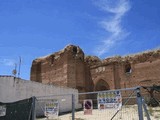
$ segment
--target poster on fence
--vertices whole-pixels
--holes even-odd
[[[92,115],[93,104],[91,99],[88,99],[83,101],[84,115]]]
[[[59,111],[59,105],[58,100],[50,100],[52,101],[47,101],[45,104],[45,116],[48,117],[58,117]]]
[[[7,106],[3,105],[1,106],[0,107],[0,116],[5,116],[6,114],[6,107]]]
[[[110,91],[108,92],[104,92],[98,93],[97,99],[98,103],[98,109],[100,110],[113,108],[116,109],[120,109],[122,105],[122,101],[121,92],[119,91]]]

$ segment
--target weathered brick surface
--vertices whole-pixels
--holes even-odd
[[[146,86],[150,86],[154,84],[160,85],[160,50],[152,51],[147,52],[139,54],[129,56],[121,57],[120,56],[109,58],[102,60],[95,56],[90,56],[84,57],[83,51],[77,46],[70,45],[66,47],[60,51],[45,57],[33,60],[31,70],[31,80],[48,84],[52,84],[60,86],[65,86],[75,88],[79,90],[79,92],[92,91],[110,89],[128,88],[142,85]]]
[[[70,45],[72,46],[67,46],[67,47],[60,51],[45,57],[40,58],[33,60],[31,70],[31,80],[48,84],[51,84],[61,86],[67,86],[72,88],[76,88],[80,90],[81,91],[85,91],[85,69],[84,54],[82,50],[79,47]]]

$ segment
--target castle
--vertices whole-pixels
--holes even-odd
[[[95,56],[85,56],[84,53],[80,47],[72,45],[69,45],[62,50],[53,54],[33,60],[31,68],[31,74],[30,79],[33,81],[60,86],[64,86],[77,89],[80,92],[100,91],[103,90],[116,89],[133,87],[138,86],[150,86],[154,84],[160,85],[160,50],[150,51],[138,54],[123,57],[119,56],[108,58],[102,60]]]

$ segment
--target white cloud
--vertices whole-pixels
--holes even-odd
[[[6,66],[14,66],[15,65],[15,61],[11,59],[0,59],[0,64]]]
[[[122,28],[121,22],[123,17],[130,9],[130,5],[128,0],[99,0],[96,2],[95,3],[99,8],[107,13],[111,13],[111,15],[104,20],[99,22],[101,26],[108,34],[109,32],[109,36],[103,40],[101,45],[98,46],[95,52],[98,56],[100,56],[108,51],[119,42],[125,38],[127,35],[128,37],[129,32],[128,32]]]

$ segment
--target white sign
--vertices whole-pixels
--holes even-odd
[[[119,91],[109,91],[111,92],[106,92],[98,93],[97,99],[98,101],[98,107],[100,110],[105,109],[113,108],[118,109],[120,109],[122,105],[122,101],[121,92]]]
[[[0,106],[0,116],[5,116],[6,114],[6,106],[4,105],[2,106]]]
[[[52,101],[48,101],[45,105],[45,116],[48,117],[58,117],[59,111],[59,105],[58,100],[50,100]]]

